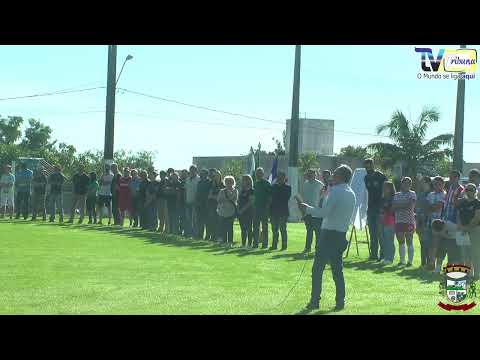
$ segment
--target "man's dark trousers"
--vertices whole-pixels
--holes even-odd
[[[202,206],[197,208],[198,222],[198,230],[197,237],[200,239],[204,239],[204,235],[209,235],[209,232],[207,231],[208,217],[208,209],[206,206]],[[207,234],[204,233],[206,232]]]
[[[114,225],[120,225],[120,214],[118,206],[118,195],[116,191],[114,192],[116,193],[112,193],[112,212],[114,223]]]
[[[305,224],[307,232],[306,233],[306,241],[305,250],[310,251],[311,251],[311,248],[313,240],[313,233],[315,233],[316,243],[317,244],[319,240],[320,236],[321,227],[322,219],[318,218],[314,218],[310,216],[309,216],[305,218]]]
[[[370,240],[370,252],[371,250],[370,257],[372,258],[379,259],[379,248],[380,218],[379,211],[373,211],[367,213],[367,222],[369,230]],[[381,258],[383,254],[380,254]]]
[[[282,240],[282,249],[286,249],[287,247],[287,231],[286,227],[287,227],[288,216],[271,216],[272,234],[273,239],[272,244],[272,248],[276,249],[278,245],[279,236],[279,232],[280,232]]]
[[[258,247],[259,242],[261,233],[262,248],[268,248],[268,213],[267,209],[254,209],[253,226],[253,239],[254,237],[253,247]],[[260,223],[262,227],[262,231],[260,233]]]
[[[346,232],[340,232],[329,230],[322,230],[320,236],[320,241],[317,243],[314,262],[312,269],[312,287],[310,303],[316,305],[319,303],[322,290],[322,278],[326,263],[330,263],[332,273],[336,288],[336,306],[343,306],[345,299],[345,285],[343,273],[343,252],[346,250],[348,243],[346,239]]]
[[[26,219],[27,219],[29,211],[30,201],[30,193],[28,192],[22,192],[18,191],[16,195],[17,206],[16,209],[16,216],[17,220],[20,216],[21,212],[25,220]]]

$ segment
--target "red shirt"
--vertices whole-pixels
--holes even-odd
[[[129,186],[131,179],[131,177],[121,177],[119,180],[117,187],[118,193],[119,191],[119,196],[126,196],[130,195],[130,190]]]

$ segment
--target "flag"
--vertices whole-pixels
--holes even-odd
[[[366,224],[367,218],[368,192],[365,185],[364,179],[366,175],[366,170],[363,168],[357,168],[354,172],[350,184],[350,186],[355,194],[356,202],[354,211],[351,222],[357,228],[361,229]]]
[[[249,174],[251,175],[254,180],[255,178],[255,172],[256,168],[255,159],[254,153],[252,148],[251,150],[249,163],[250,167],[248,170],[249,170]]]
[[[269,177],[268,180],[271,184],[274,184],[277,178],[278,156],[277,158],[276,156],[273,162],[271,172]]]

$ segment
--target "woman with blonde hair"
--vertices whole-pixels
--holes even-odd
[[[227,247],[231,247],[233,244],[233,225],[237,212],[238,191],[235,188],[235,180],[233,176],[226,176],[224,180],[225,188],[220,191],[217,198],[218,204],[217,208],[217,212],[220,217],[221,229],[222,237],[222,241]]]
[[[252,246],[253,236],[253,180],[251,176],[247,174],[242,176],[242,186],[241,191],[239,195],[238,208],[238,214],[241,230],[242,247],[246,246],[250,247]]]

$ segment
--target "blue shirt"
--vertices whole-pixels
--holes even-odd
[[[355,194],[348,184],[342,183],[331,187],[326,199],[324,202],[322,207],[315,207],[307,206],[306,213],[314,217],[323,219],[322,226],[322,230],[331,230],[341,232],[347,232],[349,226],[351,222],[355,207],[356,201]]]
[[[136,178],[132,178],[129,185],[132,195],[136,195],[139,190],[140,185],[141,181],[142,180],[138,177],[134,177]]]
[[[29,169],[24,170],[16,173],[15,180],[15,185],[18,192],[26,193],[31,191],[31,185],[33,177],[33,171]]]

